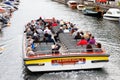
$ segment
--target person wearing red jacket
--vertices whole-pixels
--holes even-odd
[[[83,36],[80,41],[77,42],[77,46],[82,45],[87,45],[89,43],[87,41]]]

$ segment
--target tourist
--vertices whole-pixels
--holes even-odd
[[[82,45],[87,45],[89,43],[87,41],[83,36],[80,41],[77,42],[77,46]]]
[[[102,46],[101,43],[97,43],[96,46],[96,50],[94,51],[98,52],[102,52],[102,48],[101,50]]]
[[[58,41],[58,37],[60,33],[63,33],[63,28],[61,26],[58,31],[56,33],[54,37],[55,41],[57,42]]]
[[[81,39],[80,31],[79,33],[78,31],[74,38],[74,39],[78,40],[76,39]]]
[[[52,32],[51,31],[47,26],[44,31],[44,34],[47,33],[50,35],[52,35]]]
[[[27,49],[26,50],[27,56],[31,56],[35,54],[34,53],[31,47],[31,45],[28,45]]]
[[[52,53],[59,53],[59,50],[61,46],[58,44],[54,44],[56,45],[52,45]]]
[[[88,42],[89,44],[93,44],[93,46],[96,42],[96,39],[95,41],[94,36],[91,36],[89,41]]]
[[[86,46],[86,51],[89,52],[93,52],[92,46],[89,44]]]

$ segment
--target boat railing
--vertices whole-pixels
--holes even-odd
[[[60,53],[80,53],[78,54],[88,53],[95,54],[102,53],[106,52],[102,49],[100,48],[86,49],[80,49],[76,48],[78,49],[70,49],[64,50],[60,50]]]
[[[46,50],[42,51],[36,51],[35,53],[36,55],[41,54],[51,54],[52,52],[52,50]]]

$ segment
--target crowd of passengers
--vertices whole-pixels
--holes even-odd
[[[68,33],[77,41],[76,44],[78,46],[82,45],[86,45],[88,47],[86,47],[89,52],[92,51],[92,45],[96,45],[96,48],[101,48],[101,44],[96,42],[96,41],[93,35],[88,31],[84,32],[79,30],[79,29],[75,27],[75,25],[69,22],[66,22],[62,20],[58,21],[57,19],[56,21],[54,17],[51,22],[44,21],[46,20],[41,18],[43,17],[38,18],[40,19],[35,20],[31,20],[31,22],[27,23],[26,27],[25,25],[25,29],[24,33],[26,33],[27,41],[28,42],[27,45],[27,53],[31,55],[34,55],[34,50],[37,45],[37,43],[35,46],[35,43],[48,42],[52,42],[54,44],[54,48],[52,45],[52,50],[57,50],[61,47],[57,44],[56,46],[55,41],[56,43],[59,39],[58,37],[60,33]],[[52,27],[56,27],[57,26],[60,25],[59,30],[56,31],[58,32],[55,32],[53,37],[52,38],[53,33],[52,31]],[[56,47],[57,45],[57,49]]]
[[[46,43],[49,42],[53,42],[51,43],[55,44],[55,42],[53,38],[52,39],[52,35],[51,26],[57,26],[58,22],[59,21],[56,21],[53,17],[52,21],[48,22],[50,21],[45,21],[44,18],[43,20],[41,16],[39,19],[35,20],[30,20],[32,21],[26,24],[28,25],[25,25],[25,29],[24,33],[26,33],[27,41],[27,53],[33,55],[34,54],[34,50],[37,45],[37,43],[46,42]]]

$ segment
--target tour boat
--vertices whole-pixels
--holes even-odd
[[[114,8],[110,8],[103,16],[104,20],[105,19],[116,21],[119,21],[120,15],[120,9]]]
[[[77,9],[78,2],[73,0],[71,0],[67,2],[67,5],[72,9]]]
[[[82,9],[82,13],[85,15],[96,17],[102,17],[104,12],[102,10],[101,11],[99,7],[85,7]]]
[[[35,46],[31,52],[32,53],[28,53],[28,47],[30,38],[26,38],[28,37],[26,31],[24,32],[23,43],[23,55],[24,63],[27,69],[31,71],[32,72],[43,72],[56,71],[73,70],[89,69],[93,69],[102,68],[109,62],[109,56],[101,46],[101,48],[97,48],[96,45],[92,45],[92,48],[86,49],[86,45],[77,46],[76,44],[78,40],[74,39],[72,35],[69,33],[64,33],[66,32],[60,33],[59,33],[58,37],[58,41],[55,41],[55,43],[47,41],[43,41],[43,36],[44,35],[40,34],[40,40],[34,43]],[[64,29],[59,26],[62,26],[58,20],[48,19],[43,21],[48,23],[46,24],[53,22],[59,24],[55,26],[49,26],[52,32],[52,36],[58,31],[60,30],[58,29]],[[53,50],[53,46],[55,47],[56,43],[57,44],[59,45],[59,49],[57,50]],[[30,48],[33,47],[31,43]],[[28,29],[28,26],[27,27]]]

